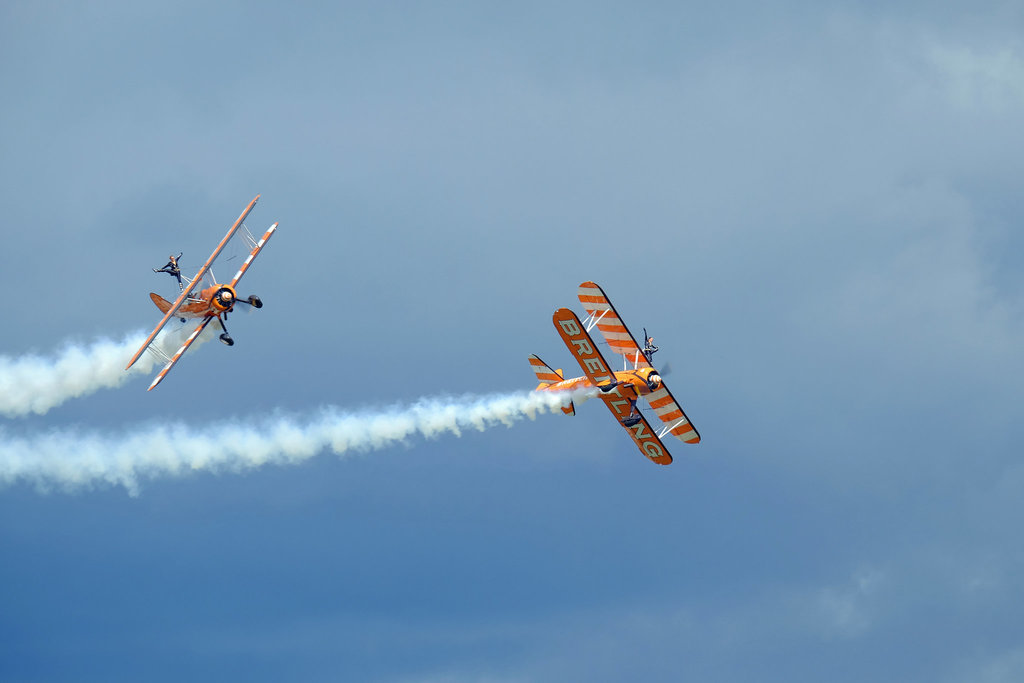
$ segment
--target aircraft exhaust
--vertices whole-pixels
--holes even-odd
[[[155,353],[144,353],[128,372],[123,369],[125,362],[147,337],[142,333],[134,333],[119,341],[99,339],[88,344],[68,343],[59,352],[46,356],[31,354],[18,357],[0,356],[0,415],[15,417],[31,414],[43,414],[70,399],[91,394],[100,389],[118,387],[132,377],[150,372],[154,366],[165,362]],[[193,330],[194,325],[187,325],[180,328],[163,331],[153,343],[166,356],[172,356]],[[208,337],[205,332],[193,345],[203,343]]]
[[[222,421],[203,427],[181,423],[151,425],[113,436],[71,429],[24,437],[12,436],[0,426],[0,486],[24,482],[43,490],[72,490],[103,485],[122,486],[136,496],[143,481],[184,475],[196,471],[218,472],[247,470],[270,464],[299,464],[327,450],[341,455],[382,449],[418,437],[430,439],[449,433],[459,437],[463,430],[484,430],[499,425],[512,426],[515,422],[549,412],[558,412],[574,398],[580,399],[591,390],[571,392],[518,392],[499,395],[425,398],[414,403],[373,411],[345,411],[336,407],[324,409],[314,417],[301,420],[285,417],[260,422]],[[124,359],[120,356],[111,363],[119,368]]]

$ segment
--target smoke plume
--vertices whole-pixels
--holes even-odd
[[[71,430],[18,438],[0,431],[0,485],[26,481],[42,489],[72,489],[100,484],[121,485],[134,495],[141,482],[163,476],[180,476],[193,471],[238,471],[270,464],[300,463],[328,449],[339,455],[380,449],[418,436],[431,439],[448,432],[458,436],[466,429],[484,430],[499,424],[511,426],[514,422],[546,412],[556,412],[571,399],[582,400],[587,392],[523,392],[500,395],[423,399],[411,405],[355,413],[329,407],[306,421],[281,416],[266,423],[227,421],[199,428],[181,423],[149,426],[123,435],[102,435]]]
[[[70,344],[53,356],[30,355],[18,357],[0,356],[0,415],[12,417],[33,413],[42,414],[70,399],[90,394],[100,389],[117,387],[132,377],[149,373],[158,364],[163,364],[163,359],[149,350],[127,371],[123,368],[147,336],[143,333],[135,333],[118,342],[107,339],[100,339],[88,345]],[[194,328],[195,320],[190,323],[174,329],[165,329],[152,344],[166,356],[173,355]],[[208,326],[202,335],[193,345],[192,349],[213,336],[212,326]]]

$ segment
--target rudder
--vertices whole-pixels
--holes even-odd
[[[561,382],[564,378],[560,369],[556,370],[551,368],[547,365],[536,355],[530,355],[529,360],[531,367],[534,371],[540,384],[538,385],[537,390],[543,389],[556,383]]]
[[[162,313],[166,314],[173,304],[164,299],[155,293],[150,293],[150,297],[153,302]]]

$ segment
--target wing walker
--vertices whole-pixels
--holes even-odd
[[[259,199],[258,194],[247,206],[209,257],[193,278],[182,278],[179,262],[182,254],[170,256],[168,264],[153,271],[168,273],[177,280],[181,293],[173,303],[154,293],[149,294],[151,299],[164,316],[131,359],[126,368],[130,368],[148,348],[160,354],[158,348],[150,346],[158,334],[172,318],[177,317],[183,322],[189,319],[200,319],[199,323],[191,334],[172,357],[163,356],[167,362],[148,388],[149,391],[159,384],[170,370],[212,321],[216,319],[222,330],[220,340],[229,347],[235,343],[228,333],[224,322],[237,304],[245,304],[255,308],[262,308],[260,297],[253,295],[241,300],[236,293],[236,287],[256,256],[263,248],[278,226],[277,222],[270,226],[258,242],[243,224]],[[229,283],[219,283],[213,275],[211,265],[239,230],[251,248],[248,256]],[[199,283],[206,285],[197,290]]]
[[[656,464],[669,465],[673,459],[661,439],[670,434],[687,443],[700,443],[700,436],[666,386],[660,374],[651,363],[653,355],[658,350],[644,328],[644,348],[640,347],[601,288],[589,280],[579,286],[578,295],[587,316],[582,322],[572,310],[561,308],[553,314],[553,322],[562,339],[581,367],[586,376],[566,379],[561,371],[550,368],[537,355],[530,355],[529,361],[539,381],[537,391],[558,391],[582,389],[592,387],[644,455]],[[623,357],[623,371],[611,371],[589,333],[595,326],[601,332],[612,352]],[[655,431],[637,406],[640,397],[646,400],[663,425]],[[575,405],[571,402],[561,410],[566,414],[575,415]]]

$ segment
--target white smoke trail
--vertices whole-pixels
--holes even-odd
[[[147,352],[126,372],[124,368],[128,361],[145,339],[145,333],[133,333],[119,342],[107,339],[100,339],[88,345],[71,344],[52,356],[29,355],[18,357],[0,356],[0,414],[7,416],[20,416],[32,413],[43,414],[69,399],[90,394],[100,389],[117,387],[132,377],[149,373],[156,364],[164,362],[155,353]],[[163,331],[152,344],[167,356],[173,355],[194,328],[194,323]],[[193,345],[193,349],[212,336],[212,326],[208,326],[202,335]]]
[[[313,419],[302,423],[291,418],[276,417],[268,424],[235,421],[198,428],[179,423],[168,426],[150,426],[122,436],[106,436],[70,430],[26,438],[10,437],[0,428],[0,485],[27,481],[42,489],[58,488],[73,489],[100,483],[121,485],[135,495],[141,481],[163,476],[176,476],[199,470],[238,471],[270,464],[300,463],[327,449],[339,454],[380,449],[418,435],[431,439],[447,432],[459,436],[464,428],[482,431],[498,424],[509,426],[525,417],[533,420],[538,413],[555,412],[571,399],[582,400],[587,390],[574,392],[525,392],[477,397],[423,399],[414,404],[377,411],[347,413],[331,407],[322,411]]]

